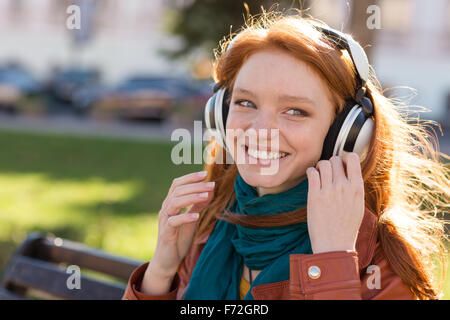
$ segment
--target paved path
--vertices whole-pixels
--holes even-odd
[[[65,134],[83,136],[91,136],[111,138],[121,138],[135,140],[157,140],[170,141],[171,134],[175,127],[166,123],[140,122],[104,122],[76,117],[69,115],[61,115],[46,117],[15,116],[0,114],[0,129],[5,129],[17,131],[33,132],[44,133]]]

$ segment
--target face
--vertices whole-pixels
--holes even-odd
[[[306,178],[306,169],[315,165],[320,158],[325,137],[334,118],[335,109],[330,97],[329,90],[323,80],[304,62],[279,49],[266,49],[253,54],[248,58],[239,71],[234,83],[226,126],[227,134],[227,143],[242,178],[250,185],[257,187],[260,195],[267,193],[279,193],[293,187]],[[267,151],[266,155],[258,151]]]

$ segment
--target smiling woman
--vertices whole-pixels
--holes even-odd
[[[263,14],[259,19],[250,18],[245,26],[234,38],[226,40],[217,51],[214,68],[215,92],[205,107],[206,127],[221,130],[220,140],[211,139],[208,150],[212,150],[203,175],[191,174],[174,180],[160,211],[157,249],[151,261],[137,269],[131,277],[124,298],[133,299],[438,299],[442,285],[433,281],[433,259],[435,254],[443,258],[443,222],[435,216],[446,207],[450,188],[448,168],[441,162],[424,126],[404,119],[394,104],[384,96],[362,48],[352,38],[313,19],[271,12]],[[241,150],[249,161],[223,164],[228,150],[235,160]],[[260,170],[270,162],[279,165],[274,174],[264,175]],[[246,141],[247,131],[257,131],[256,140]],[[275,138],[259,134],[260,130],[276,131]],[[264,148],[271,139],[277,140],[276,149]],[[186,214],[181,214],[181,208],[190,206]],[[207,181],[214,181],[214,186],[207,186]]]

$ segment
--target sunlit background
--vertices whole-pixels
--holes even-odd
[[[0,279],[14,251],[31,231],[40,231],[82,243],[116,255],[147,261],[152,257],[157,235],[157,214],[173,179],[181,175],[202,169],[202,165],[176,165],[171,162],[171,148],[175,143],[170,138],[174,128],[184,127],[193,131],[193,120],[201,120],[204,105],[211,93],[211,69],[214,49],[221,38],[239,29],[245,15],[244,1],[196,0],[136,0],[130,1],[108,0],[0,0]],[[338,29],[352,34],[364,47],[386,94],[428,111],[421,114],[421,118],[436,121],[442,125],[442,133],[436,129],[442,153],[450,154],[450,140],[448,132],[450,125],[450,1],[388,0],[369,1],[313,0],[309,1],[280,1],[279,9],[298,8]],[[245,1],[252,14],[260,13],[260,6],[269,9],[276,1],[253,1]],[[81,29],[68,29],[74,14],[73,5],[80,9]],[[368,20],[380,22],[378,28],[368,28]],[[450,298],[449,284],[447,280],[446,299]]]

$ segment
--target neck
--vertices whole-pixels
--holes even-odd
[[[259,198],[265,194],[275,194],[283,192],[297,185],[303,181],[306,177],[307,176],[303,176],[295,180],[287,181],[284,183],[278,186],[270,188],[267,188],[258,186],[256,187],[258,194]]]

